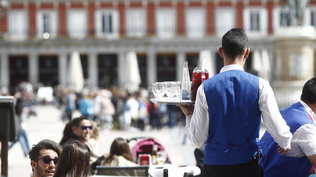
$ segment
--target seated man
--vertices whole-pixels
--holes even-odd
[[[33,174],[33,177],[50,177],[54,176],[55,169],[57,165],[58,159],[60,155],[62,150],[60,145],[53,141],[49,140],[43,140],[38,143],[38,144],[34,145],[30,151],[29,152],[29,157],[31,161],[31,165]]]
[[[316,166],[316,125],[315,127],[316,119],[316,78],[313,78],[305,83],[301,96],[301,101],[279,111],[287,123],[290,127],[290,130],[293,135],[293,138],[291,142],[291,150],[284,156],[279,155],[276,150],[277,148],[279,151],[277,144],[268,132],[265,133],[260,141],[262,145],[263,156],[260,160],[260,163],[264,171],[264,176],[269,177],[277,176],[296,177],[308,177],[311,171],[312,166]]]

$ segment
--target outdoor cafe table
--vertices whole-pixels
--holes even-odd
[[[168,176],[171,177],[183,177],[185,172],[186,173],[193,172],[194,177],[195,176],[200,174],[201,173],[200,169],[196,166],[182,166],[171,164],[163,164],[159,165],[150,165],[148,171],[149,177],[163,177],[163,171],[164,169],[168,169]],[[99,175],[95,175],[90,177],[120,177],[122,176],[117,176]]]
[[[183,177],[184,173],[193,172],[194,177],[195,176],[200,174],[201,173],[200,169],[196,166],[182,166],[171,164],[163,164],[159,165],[151,165],[148,171],[149,175],[149,176],[154,177],[163,177],[163,169],[168,169],[168,176],[171,177]]]

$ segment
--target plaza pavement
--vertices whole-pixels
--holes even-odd
[[[183,127],[177,126],[171,129],[166,127],[161,130],[150,130],[149,126],[143,132],[135,130],[131,131],[114,130],[110,131],[100,131],[100,149],[101,153],[108,152],[111,144],[115,137],[120,137],[127,138],[143,136],[156,138],[163,145],[167,152],[172,163],[180,165],[195,165],[195,159],[193,153],[194,147],[187,138],[185,145],[181,145],[184,135]],[[35,144],[44,139],[51,139],[58,143],[61,139],[63,129],[66,123],[61,121],[61,110],[58,109],[50,105],[37,105],[33,107],[37,113],[37,117],[31,116],[27,122],[28,134],[30,145]],[[29,157],[24,157],[20,143],[16,143],[9,151],[8,158],[8,177],[15,177],[30,176],[31,170]],[[77,111],[73,117],[80,115]],[[132,141],[129,145],[133,146]],[[261,132],[265,131],[263,127]]]

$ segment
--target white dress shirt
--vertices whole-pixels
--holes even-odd
[[[305,108],[308,113],[312,119],[314,123],[315,124],[307,124],[303,125],[299,128],[293,133],[293,138],[291,142],[291,150],[287,152],[286,156],[292,157],[296,157],[311,156],[316,154],[316,125],[315,127],[316,120],[316,116],[314,112],[312,110],[305,102],[301,101],[300,102]]]
[[[275,141],[279,144],[281,148],[286,149],[290,146],[292,135],[289,130],[289,126],[287,126],[285,121],[280,114],[278,106],[274,96],[274,94],[269,82],[263,79],[259,78],[259,108],[261,112],[263,121],[265,124],[267,131],[271,134]],[[202,83],[198,89],[195,103],[194,114],[186,117],[186,123],[185,132],[188,137],[191,141],[196,147],[201,147],[206,141],[208,136],[209,128],[209,117],[208,106],[204,90],[203,84]],[[232,65],[228,65],[223,67],[220,72],[223,72],[233,70],[243,70],[242,66],[236,64]]]

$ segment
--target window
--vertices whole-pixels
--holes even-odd
[[[248,37],[262,37],[267,35],[267,26],[268,22],[267,19],[268,17],[266,9],[262,8],[245,8],[243,12],[243,17],[244,25],[243,27],[245,32],[247,33]]]
[[[56,37],[57,33],[57,15],[56,11],[38,11],[37,14],[37,34],[39,38],[43,38]]]
[[[99,37],[118,37],[119,25],[119,20],[118,15],[119,17],[118,11],[114,10],[97,10],[95,13],[95,19],[96,19],[95,23],[96,35]]]
[[[289,9],[287,8],[277,7],[273,9],[273,28],[275,32],[278,31],[279,28],[290,26],[290,16]]]
[[[146,29],[146,21],[145,10],[143,9],[128,9],[126,12],[126,27],[127,35],[131,37],[140,37],[145,35]]]
[[[162,9],[157,9],[156,14],[156,24],[157,22],[156,28],[158,37],[165,38],[169,38],[174,36],[175,34],[176,24],[175,15],[175,11],[174,9],[170,9],[164,8],[166,9],[160,8]]]
[[[216,16],[216,33],[218,36],[222,36],[230,29],[235,27],[235,9],[231,8],[217,8],[215,12]]]
[[[82,10],[70,10],[68,11],[67,22],[67,27],[69,36],[75,38],[83,38],[86,36],[87,32],[87,15],[86,11]]]
[[[186,32],[188,37],[203,37],[205,34],[205,27],[206,21],[205,14],[205,10],[201,8],[189,8],[187,9],[186,10]]]
[[[8,30],[10,37],[11,40],[23,40],[27,38],[28,28],[28,16],[26,11],[17,11],[13,10],[8,12]]]

